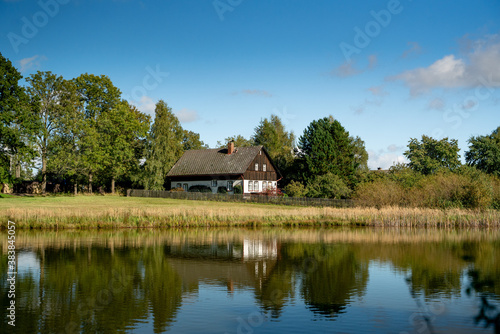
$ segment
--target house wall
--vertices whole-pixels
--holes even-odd
[[[272,188],[276,189],[277,183],[276,181],[272,181],[252,180],[244,180],[243,191],[245,193],[253,193],[262,192],[263,190],[263,182],[267,182],[268,186],[267,185],[267,189],[269,189],[269,185],[270,183]],[[253,184],[252,191],[250,191],[250,188],[249,183],[252,182]],[[258,187],[257,191],[255,188],[255,184],[257,182]]]
[[[170,184],[171,184],[171,189],[177,188],[179,183],[183,189],[185,186],[188,190],[191,186],[198,185],[200,185],[210,187],[212,191],[212,193],[217,193],[218,187],[222,186],[227,187],[227,185],[228,181],[233,181],[233,187],[237,185],[242,185],[243,180],[221,180],[217,180],[217,186],[213,187],[212,186],[212,180],[208,180],[204,179],[206,180],[196,180],[192,181],[182,180],[172,180]],[[232,194],[235,192],[233,191],[229,192],[228,193]]]
[[[274,167],[271,163],[269,158],[265,152],[265,151],[261,150],[259,154],[255,157],[250,165],[244,174],[244,180],[256,180],[277,181],[277,173]],[[263,165],[266,164],[266,171],[263,171]],[[258,168],[256,171],[255,166],[256,162],[258,164]]]

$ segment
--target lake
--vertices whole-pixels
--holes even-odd
[[[195,229],[165,229],[90,231],[16,231],[17,275],[15,290],[16,327],[8,326],[7,233],[1,233],[2,258],[1,266],[1,332],[18,333],[266,333],[475,333],[494,333],[493,324],[485,329],[486,318],[493,318],[500,311],[500,232],[496,230],[456,230],[387,228],[275,229],[248,229],[199,228]],[[486,304],[496,308],[487,310],[485,318],[476,318]]]

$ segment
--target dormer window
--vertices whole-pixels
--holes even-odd
[[[255,163],[255,171],[258,171],[259,169],[259,164],[257,163]]]
[[[263,165],[263,171],[266,172],[267,166],[267,165],[265,162]]]

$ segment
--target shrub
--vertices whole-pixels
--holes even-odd
[[[173,192],[181,192],[185,190],[181,187],[176,187],[178,188],[174,188],[169,191]]]
[[[354,198],[358,200],[362,205],[371,206],[379,208],[386,206],[401,206],[406,204],[403,195],[403,189],[397,182],[387,179],[378,179],[373,182],[360,184],[357,189]]]
[[[345,183],[340,177],[336,175],[331,173],[326,174],[315,177],[313,181],[308,184],[306,188],[306,196],[314,198],[329,198],[336,199],[345,198],[349,196],[351,192],[349,188]]]
[[[210,187],[203,185],[194,185],[190,187],[188,191],[191,192],[211,193],[212,191]]]
[[[219,186],[217,192],[217,193],[221,193],[223,194],[227,193],[227,188],[223,186]]]
[[[492,187],[492,196],[491,207],[494,209],[500,210],[500,177],[496,176],[490,176],[490,180]]]
[[[241,185],[237,184],[239,185],[235,185],[234,188],[234,194],[241,194],[243,193],[243,189]]]
[[[297,181],[291,181],[288,185],[284,187],[284,190],[287,195],[293,197],[304,197],[306,192],[306,190],[303,184]]]

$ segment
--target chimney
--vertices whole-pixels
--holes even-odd
[[[232,154],[233,152],[234,154],[234,141],[230,141],[228,144],[228,155]]]

